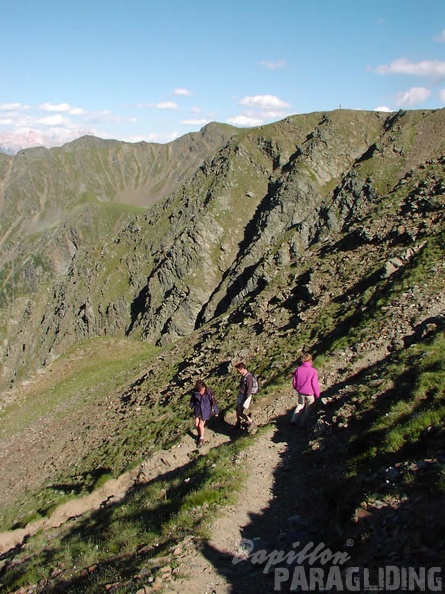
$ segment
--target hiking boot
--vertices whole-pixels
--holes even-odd
[[[247,424],[246,428],[248,433],[254,433],[257,431],[257,427],[256,423],[252,420],[251,422]]]
[[[197,447],[200,448],[205,444],[203,443],[205,443],[203,438],[200,438],[198,441]]]

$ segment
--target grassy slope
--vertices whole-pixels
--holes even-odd
[[[340,394],[328,404],[323,414],[333,423],[334,431],[316,441],[322,448],[308,449],[306,455],[313,485],[317,485],[317,499],[336,502],[335,510],[329,509],[330,519],[341,522],[343,531],[360,538],[363,549],[370,550],[372,533],[362,531],[352,520],[356,507],[393,506],[397,502],[414,500],[423,489],[427,489],[431,500],[444,497],[445,481],[441,465],[434,462],[440,446],[440,432],[445,418],[445,337],[442,331],[418,341],[408,350],[401,350],[356,374],[344,373],[336,384]],[[79,592],[88,585],[88,592],[100,592],[104,584],[119,581],[134,574],[153,557],[162,556],[189,534],[205,535],[205,527],[217,508],[231,501],[243,478],[234,469],[233,462],[238,450],[247,444],[239,442],[213,450],[209,456],[197,459],[166,483],[155,482],[132,493],[123,504],[78,520],[75,524],[34,538],[27,546],[27,561],[6,574],[8,588],[48,579],[52,567],[59,566],[71,592]],[[278,373],[263,368],[262,377],[267,378],[260,397],[266,399],[269,393],[286,389],[281,365]],[[426,484],[423,474],[414,472],[424,459],[432,461]],[[81,579],[77,569],[97,565],[101,570]],[[215,376],[209,379],[218,386],[218,393],[223,394],[228,378]],[[298,351],[302,342],[294,339],[287,343],[288,351]],[[340,503],[336,495],[340,489],[347,494]],[[429,550],[428,563],[433,565],[438,562]],[[194,486],[192,491],[184,486],[191,480]],[[347,407],[352,407],[355,414],[345,413]],[[144,435],[148,441],[151,437],[148,430]],[[135,554],[143,546],[145,553]],[[399,546],[391,545],[397,554]],[[335,448],[335,464],[331,454]],[[145,384],[138,386],[143,393]],[[222,397],[221,405],[228,405]],[[395,474],[387,472],[396,468]],[[341,423],[342,418],[350,423]]]

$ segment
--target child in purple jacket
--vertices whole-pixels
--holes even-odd
[[[301,358],[302,364],[296,368],[293,377],[293,387],[297,392],[297,405],[292,417],[291,424],[295,425],[298,419],[301,428],[304,428],[307,421],[310,406],[315,402],[315,399],[320,397],[320,389],[318,379],[318,373],[312,364],[312,356],[308,353],[304,353]]]
[[[193,411],[195,424],[198,434],[198,447],[201,447],[204,443],[205,422],[212,416],[213,411],[216,417],[218,414],[218,407],[212,390],[206,386],[205,382],[201,380],[198,380],[192,393],[190,400],[190,407]]]

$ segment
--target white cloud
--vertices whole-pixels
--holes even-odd
[[[85,119],[85,121],[104,124],[120,124],[123,120],[121,116],[115,114],[109,110],[103,110],[95,112],[90,112]]]
[[[162,110],[174,110],[178,108],[178,105],[174,102],[158,102],[160,103],[153,104],[152,107]]]
[[[408,90],[404,92],[398,93],[397,98],[396,105],[401,106],[409,106],[421,103],[430,97],[432,91],[423,87],[413,87]]]
[[[287,63],[283,60],[272,61],[268,61],[264,60],[266,61],[261,61],[260,64],[266,68],[272,70],[283,68],[286,64]]]
[[[191,96],[191,92],[187,89],[183,88],[178,88],[173,91],[174,96],[175,95]]]
[[[42,104],[38,107],[43,111],[54,112],[69,112],[70,108],[70,105],[66,103],[54,104],[52,104],[47,102]]]
[[[131,143],[143,141],[153,143],[167,143],[173,141],[180,136],[179,132],[175,131],[175,132],[163,134],[159,133],[152,133],[144,135],[134,135],[122,138],[120,139],[126,142],[131,142]]]
[[[26,106],[21,104],[17,102],[13,103],[6,103],[0,104],[0,111],[10,111],[25,110],[29,109],[29,106]]]
[[[440,89],[439,92],[439,97],[442,102],[445,103],[445,89]]]
[[[58,126],[67,123],[67,122],[63,116],[59,114],[51,116],[49,116],[42,118],[36,119],[36,123],[45,125],[50,126]]]
[[[243,106],[250,107],[255,107],[265,109],[275,109],[280,108],[289,107],[289,104],[283,101],[277,97],[272,95],[257,95],[255,96],[247,96],[242,99],[239,103]]]
[[[415,63],[409,61],[403,58],[395,60],[388,65],[383,65],[379,66],[375,69],[378,74],[404,74],[420,76],[441,77],[445,76],[445,61],[435,60],[425,60]]]
[[[209,123],[209,120],[205,119],[192,119],[188,120],[185,120],[181,121],[181,124],[186,125],[190,125],[194,126],[199,125],[205,125]]]
[[[445,43],[445,30],[442,30],[442,31],[439,36],[435,37],[434,36],[434,41],[441,43]]]
[[[16,111],[12,112],[6,112],[4,118],[2,118],[1,123],[10,127],[14,129],[23,128],[27,128],[31,126],[34,122],[34,118],[28,114],[24,114]]]
[[[104,138],[120,137],[110,133],[115,126],[119,126],[126,122],[134,123],[137,119],[133,116],[126,118],[109,110],[105,110],[93,112],[84,110],[66,103],[54,103],[48,102],[32,107],[23,105],[19,103],[6,103],[0,104],[0,145],[9,148],[13,151],[34,146],[42,146],[49,147],[62,145],[86,134]],[[79,115],[81,119],[74,123],[75,117]],[[164,140],[170,141],[171,135]]]
[[[281,119],[285,117],[291,113],[288,109],[288,111],[279,111],[267,110],[261,112],[261,116],[263,120],[277,120]]]
[[[235,126],[250,127],[260,126],[263,122],[263,120],[256,118],[243,115],[238,116],[227,119],[227,123]]]
[[[67,103],[53,104],[47,102],[40,105],[39,107],[42,111],[49,112],[67,113],[71,115],[84,115],[85,111],[80,108],[73,107]]]
[[[240,114],[227,119],[227,123],[237,126],[246,126],[250,127],[259,126],[268,122],[277,120],[286,117],[290,113],[289,109],[290,105],[276,96],[270,95],[257,95],[253,96],[246,96],[239,101],[239,105],[247,108]]]
[[[380,106],[376,108],[375,107],[374,111],[383,112],[390,112],[394,111],[390,108],[386,106]]]
[[[43,131],[33,126],[28,127],[18,127],[12,132],[0,133],[0,145],[8,148],[15,152],[21,149],[42,146],[49,148],[56,146],[60,146],[77,138],[86,134],[95,134],[91,130],[75,128],[71,129],[65,128],[51,128],[49,133]]]

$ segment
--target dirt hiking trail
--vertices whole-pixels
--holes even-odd
[[[296,402],[289,389],[286,394],[265,399],[252,410],[257,426],[266,425],[257,436],[253,444],[241,451],[236,462],[245,470],[245,481],[238,495],[236,504],[222,508],[212,525],[208,542],[190,536],[171,553],[176,567],[173,574],[167,558],[157,560],[162,567],[150,589],[165,592],[209,593],[226,594],[237,592],[261,592],[270,578],[248,559],[250,548],[272,550],[278,546],[280,527],[285,530],[291,516],[297,514],[298,509],[292,502],[295,498],[292,484],[298,473],[297,467],[287,465],[286,460],[293,450],[308,440],[289,423],[289,414]],[[110,480],[88,496],[72,500],[58,507],[51,516],[28,524],[26,528],[0,533],[0,554],[25,543],[28,538],[40,531],[60,526],[71,519],[124,499],[128,491],[137,484],[148,483],[164,473],[184,465],[197,455],[205,455],[209,449],[237,437],[238,432],[230,427],[228,431],[220,431],[216,427],[206,429],[206,444],[197,452],[196,442],[191,433],[185,436],[181,442],[170,449],[156,452],[137,467],[115,479]],[[278,470],[293,479],[280,495],[277,474]],[[235,416],[230,414],[220,422],[232,425]],[[275,418],[281,419],[268,425],[269,421]],[[142,588],[150,587],[141,583]]]

